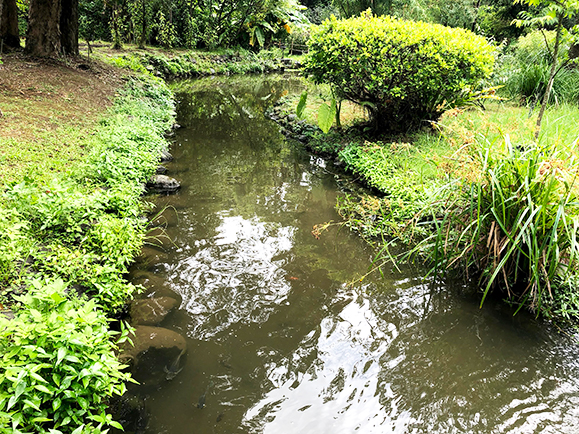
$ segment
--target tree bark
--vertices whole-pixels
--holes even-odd
[[[60,22],[61,38],[60,38],[62,53],[66,55],[75,56],[79,55],[79,47],[78,43],[79,35],[79,0],[61,0],[61,13]]]
[[[562,27],[564,15],[561,12],[558,17],[558,21],[556,30],[556,34],[555,45],[553,51],[553,58],[547,88],[544,94],[540,110],[538,116],[536,124],[534,138],[537,143],[540,134],[542,121],[553,85],[554,81],[556,75],[559,70],[557,67],[558,63],[558,55],[560,44]]]
[[[27,54],[39,57],[55,57],[61,53],[61,32],[60,28],[61,4],[61,0],[30,0],[29,11],[29,24],[27,33],[25,50]]]
[[[5,45],[15,48],[20,47],[20,43],[18,23],[18,12],[16,0],[0,0],[0,39],[2,39]]]

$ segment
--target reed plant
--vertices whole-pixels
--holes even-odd
[[[579,225],[579,209],[577,176],[579,165],[575,157],[560,155],[553,146],[532,145],[520,148],[513,146],[507,135],[499,148],[488,143],[479,150],[479,173],[468,181],[455,181],[445,186],[444,213],[422,213],[414,225],[432,225],[433,231],[419,242],[409,255],[426,254],[432,265],[431,271],[436,274],[458,269],[469,275],[474,274],[480,275],[483,294],[481,305],[490,291],[497,288],[504,290],[511,301],[526,305],[536,312],[541,311],[545,303],[559,297],[557,291],[577,291],[571,286],[558,286],[557,282],[566,281],[578,272],[579,242],[576,235]]]

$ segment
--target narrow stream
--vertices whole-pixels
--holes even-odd
[[[176,86],[179,124],[173,152],[176,160],[168,165],[171,175],[182,182],[179,193],[158,198],[157,206],[169,206],[163,214],[173,245],[160,249],[148,248],[149,259],[132,270],[135,278],[148,272],[149,296],[169,295],[180,298],[180,307],[160,324],[187,337],[188,348],[183,369],[172,380],[135,390],[144,397],[150,416],[146,433],[266,433],[271,434],[316,433],[579,433],[579,349],[569,338],[523,312],[513,318],[511,308],[492,300],[479,310],[477,296],[464,286],[434,287],[410,270],[371,275],[359,283],[371,264],[373,252],[359,237],[333,225],[317,239],[311,234],[314,225],[339,219],[334,210],[336,197],[352,186],[339,171],[284,139],[277,125],[264,117],[263,112],[276,98],[300,86],[292,77],[260,77],[212,78],[180,83]]]

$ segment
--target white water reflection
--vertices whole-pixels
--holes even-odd
[[[380,382],[380,358],[397,335],[397,329],[394,324],[384,322],[371,311],[369,299],[357,297],[349,302],[338,315],[326,318],[321,322],[319,330],[311,332],[300,345],[297,351],[278,364],[272,365],[266,376],[273,387],[260,402],[246,412],[243,423],[251,430],[270,434],[296,432],[335,433],[339,432],[384,433],[405,433],[411,418],[409,412],[400,410],[398,404],[399,398],[395,397],[388,383]],[[301,373],[296,367],[307,349],[316,352],[316,359]]]
[[[237,323],[264,322],[275,307],[284,302],[291,287],[285,279],[285,271],[281,268],[284,261],[273,259],[292,248],[295,228],[274,223],[261,222],[257,217],[245,219],[241,216],[220,212],[221,224],[215,229],[216,235],[207,243],[199,243],[202,247],[196,254],[182,260],[171,273],[172,286],[179,291],[183,299],[183,306],[191,316],[189,336],[196,339],[207,339],[220,333]]]

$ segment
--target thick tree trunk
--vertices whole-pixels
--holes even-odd
[[[79,34],[79,0],[61,0],[61,15],[60,20],[61,40],[61,45],[62,53],[66,55],[75,56],[79,54],[79,48],[78,44]]]
[[[2,39],[5,45],[15,48],[20,47],[20,42],[18,24],[18,11],[16,3],[16,0],[0,0],[0,39]]]
[[[61,32],[60,28],[61,4],[61,0],[30,0],[29,11],[29,24],[27,33],[25,50],[27,54],[40,57],[55,57],[61,53]]]

